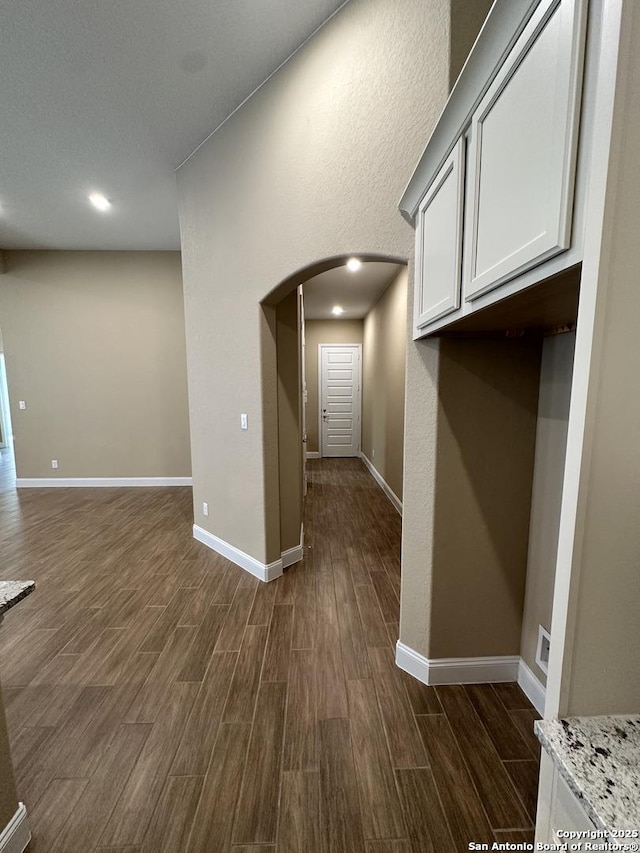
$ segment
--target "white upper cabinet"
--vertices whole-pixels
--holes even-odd
[[[602,5],[608,0],[496,0],[400,201],[400,212],[416,227],[416,259],[413,338],[449,331],[453,332],[496,331],[509,321],[515,329],[540,322],[568,322],[570,311],[560,289],[555,296],[551,285],[547,287],[539,320],[531,314],[531,300],[514,298],[523,291],[576,267],[582,262],[585,217],[594,138],[593,101],[598,79],[597,48]],[[511,304],[497,308],[498,303],[509,299]]]
[[[585,4],[582,0],[542,0],[489,87],[472,117],[469,156],[470,175],[465,234],[464,299],[472,300],[570,247],[584,42]]]
[[[463,223],[465,139],[461,138],[437,175],[419,206],[416,227],[416,278],[414,314],[416,329],[418,333],[427,325],[459,308],[461,296],[462,262],[462,231]]]

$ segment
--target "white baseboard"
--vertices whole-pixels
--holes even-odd
[[[306,459],[316,459],[321,458],[321,455],[319,451],[307,451],[306,454]]]
[[[300,544],[282,552],[281,557],[283,570],[284,569],[302,560],[304,551],[304,525],[301,523],[300,538]]]
[[[473,658],[452,658],[428,659],[409,647],[398,641],[396,647],[396,664],[402,669],[428,685],[516,682],[518,678],[519,665],[521,660],[519,656],[492,656]]]
[[[194,524],[193,529],[194,538],[261,580],[261,581],[268,582],[281,576],[283,572],[283,563],[282,558],[270,564],[265,564],[226,542],[213,534]]]
[[[16,488],[45,488],[56,487],[60,488],[77,487],[85,488],[108,487],[165,487],[192,486],[192,477],[134,477],[132,478],[17,478],[16,483]]]
[[[546,693],[546,688],[539,680],[524,660],[520,659],[518,671],[517,683],[541,716],[544,716]]]
[[[361,452],[360,457],[376,481],[380,486],[396,509],[398,513],[402,516],[403,512],[403,506],[402,502],[389,486],[365,454]]]
[[[23,853],[31,839],[31,835],[27,819],[26,807],[23,803],[19,803],[16,811],[13,816],[0,835],[0,853]]]

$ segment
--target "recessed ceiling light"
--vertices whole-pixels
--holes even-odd
[[[344,310],[341,306],[337,305],[332,308],[332,314],[336,315],[340,315],[342,314]]]
[[[89,199],[92,205],[97,209],[103,212],[107,211],[111,206],[111,202],[103,195],[99,193],[92,193],[89,195]]]
[[[352,272],[358,271],[362,267],[362,262],[357,258],[353,257],[348,260],[346,265],[348,270]]]

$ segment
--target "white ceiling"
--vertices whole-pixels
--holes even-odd
[[[334,12],[345,0],[186,0],[0,0],[0,248],[139,249],[179,249],[174,169]],[[108,214],[100,214],[88,205],[87,194],[98,190],[114,201]]]
[[[303,286],[305,320],[329,319],[337,320],[344,319],[362,319],[376,303],[382,294],[401,269],[401,265],[387,262],[365,262],[357,272],[351,272],[344,266],[334,268],[309,279]],[[336,305],[343,307],[344,313],[337,318],[332,314],[332,308]]]

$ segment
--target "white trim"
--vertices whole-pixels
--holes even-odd
[[[339,348],[352,347],[357,349],[358,355],[358,384],[357,407],[358,405],[357,418],[358,423],[357,430],[357,448],[355,457],[359,456],[361,451],[362,437],[362,384],[363,362],[362,355],[363,351],[363,347],[362,343],[346,343],[342,344],[334,343],[318,343],[318,350],[318,427],[319,459],[324,457],[323,443],[322,412],[322,352],[324,348]],[[355,458],[353,457],[342,457],[326,457],[328,458]]]
[[[284,569],[303,559],[304,537],[304,525],[301,523],[300,538],[300,544],[284,551],[281,554],[282,567]]]
[[[307,460],[321,458],[321,455],[319,451],[307,451],[306,454],[306,458]]]
[[[400,668],[429,685],[517,682],[520,660],[520,656],[492,656],[473,658],[452,658],[428,659],[399,641],[396,645],[396,663]]]
[[[399,668],[413,676],[423,683],[428,684],[429,674],[429,660],[425,657],[398,640],[396,644],[396,664]]]
[[[520,659],[517,682],[522,690],[541,716],[544,716],[546,696],[546,688],[539,680],[524,660]]]
[[[26,808],[23,803],[19,803],[16,811],[0,835],[0,853],[23,853],[31,839],[31,833],[28,825]]]
[[[283,563],[282,558],[270,564],[265,564],[226,542],[213,534],[194,524],[193,529],[193,535],[195,539],[226,558],[262,581],[268,582],[282,575],[283,571]]]
[[[361,452],[360,457],[375,480],[385,493],[399,514],[402,516],[403,512],[403,506],[402,502],[386,482],[371,462],[363,452]]]
[[[192,486],[192,477],[124,477],[122,478],[17,478],[16,483],[16,488],[42,488],[61,487],[65,488],[72,487],[90,488],[103,487],[167,487]]]
[[[283,569],[303,559],[303,548],[302,544],[286,550],[281,553],[281,560]]]

